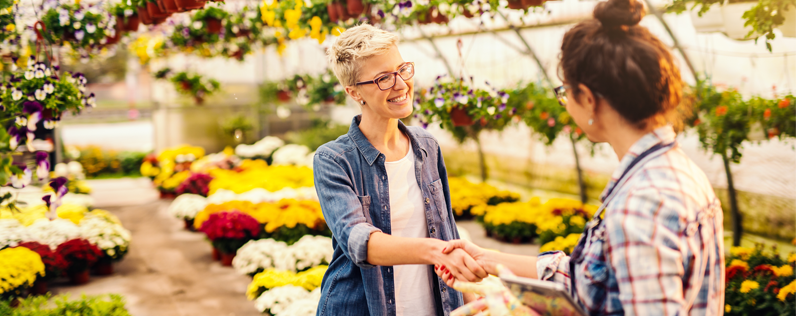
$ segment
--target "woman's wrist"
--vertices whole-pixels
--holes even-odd
[[[484,254],[481,261],[482,267],[488,274],[494,275],[498,275],[497,269],[496,267],[499,262],[499,258],[495,258],[501,253],[491,250],[484,250],[483,252]]]
[[[440,240],[432,238],[423,238],[425,248],[421,253],[421,259],[426,263],[424,264],[434,265],[438,263],[440,258],[444,255],[442,251],[447,244],[447,242]]]

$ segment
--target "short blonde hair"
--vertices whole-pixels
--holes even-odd
[[[367,24],[362,24],[344,31],[327,51],[327,57],[334,73],[343,86],[354,86],[360,73],[359,64],[360,61],[369,57],[382,54],[397,44],[399,39],[397,35],[377,28]]]

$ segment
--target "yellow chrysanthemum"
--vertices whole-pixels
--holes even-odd
[[[0,267],[0,294],[2,294],[17,290],[21,287],[32,286],[37,278],[45,275],[45,267],[40,257],[36,252],[24,247],[16,247],[14,248],[7,248],[0,251],[0,262],[4,262]]]
[[[759,287],[759,283],[755,281],[747,280],[743,282],[742,282],[740,290],[741,293],[749,293],[751,290],[760,288]]]
[[[730,305],[728,304],[726,304],[725,307],[725,313],[730,313],[732,309]]]
[[[281,165],[269,166],[262,161],[262,164],[249,160],[245,160],[239,168],[243,170],[239,172],[231,170],[216,169],[209,172],[214,179],[209,183],[209,191],[211,195],[220,189],[229,190],[239,194],[249,191],[256,188],[262,188],[268,191],[276,192],[285,188],[291,188],[310,187],[314,185],[312,169],[303,166]]]
[[[297,274],[289,271],[285,271],[270,269],[264,271],[254,276],[253,280],[249,285],[247,289],[247,299],[254,300],[265,291],[278,287],[289,285],[299,286],[311,291],[320,286],[323,276],[328,268],[326,265],[321,265]]]
[[[787,264],[780,267],[772,267],[772,269],[777,277],[788,277],[793,275],[793,269],[789,264],[788,266]]]
[[[745,261],[749,259],[749,257],[754,250],[753,248],[743,247],[732,247],[730,250],[730,254],[735,257],[740,257],[741,259]]]
[[[789,255],[787,260],[789,264],[790,263],[796,263],[796,253],[793,253]]]
[[[791,283],[784,287],[780,289],[779,293],[777,294],[777,298],[781,301],[785,301],[789,295],[796,293],[796,280],[795,280],[791,282]]]
[[[732,260],[729,267],[731,267],[738,266],[743,267],[747,270],[749,270],[749,266],[747,262],[741,260],[735,259],[733,260]]]

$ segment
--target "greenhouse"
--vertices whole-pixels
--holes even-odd
[[[796,315],[796,75],[796,1],[792,0],[262,0],[0,0],[0,315],[454,315],[605,315],[609,314]]]

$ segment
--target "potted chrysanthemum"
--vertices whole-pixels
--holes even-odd
[[[30,289],[30,293],[34,295],[45,295],[48,291],[48,283],[62,275],[67,266],[67,263],[59,253],[54,251],[47,245],[36,242],[25,242],[19,244],[18,247],[24,247],[35,252],[40,256],[45,268],[44,274],[38,277]]]
[[[76,238],[67,241],[59,245],[56,251],[68,262],[67,266],[66,273],[70,280],[74,284],[86,284],[89,280],[89,268],[103,256],[103,252],[98,247],[87,240],[80,238]]]
[[[93,266],[93,272],[98,275],[109,275],[113,273],[113,263],[119,261],[125,256],[128,251],[131,238],[131,233],[121,225],[113,222],[101,216],[89,216],[80,221],[80,226],[83,238],[95,245],[102,251],[102,254]]]
[[[173,216],[184,221],[185,229],[190,231],[194,231],[194,219],[199,212],[205,209],[208,203],[206,198],[202,196],[194,194],[181,194],[171,203],[167,211]]]
[[[35,252],[29,249],[22,247],[0,249],[0,260],[3,264],[0,270],[0,300],[12,300],[12,306],[14,305],[13,301],[24,295],[27,289],[33,285],[36,279],[44,274],[45,267],[39,255]]]
[[[207,220],[203,222],[200,231],[206,234],[212,244],[220,253],[222,265],[230,267],[238,249],[249,241],[256,238],[259,234],[261,229],[259,224],[256,219],[249,215],[238,211],[212,213]]]

